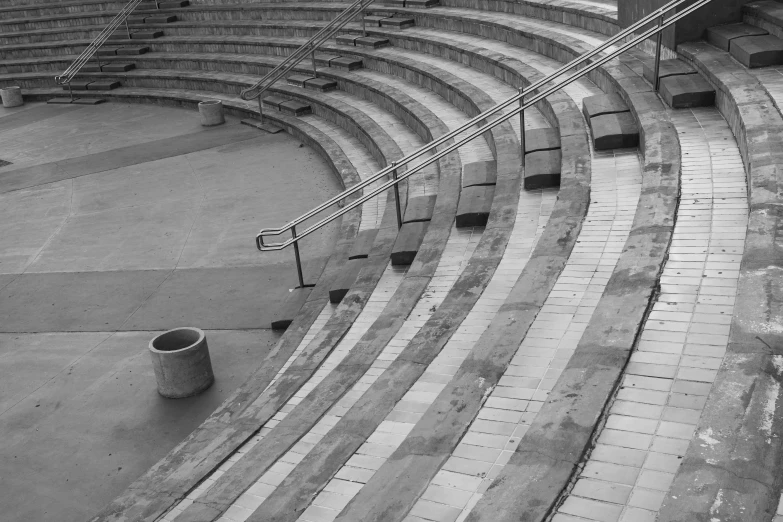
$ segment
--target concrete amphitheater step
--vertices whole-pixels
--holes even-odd
[[[705,312],[723,311],[718,323],[698,344],[704,346],[696,356],[714,356],[715,362],[696,376],[704,384],[695,407],[701,413],[690,421],[691,435],[682,442],[681,465],[672,470],[673,480],[664,493],[658,520],[667,522],[709,514],[719,518],[731,517],[736,512],[749,519],[769,519],[780,510],[780,491],[774,461],[781,452],[780,439],[768,435],[768,427],[778,417],[769,405],[780,404],[780,389],[777,385],[778,371],[771,369],[776,358],[767,349],[781,343],[780,334],[759,323],[747,322],[758,313],[780,316],[780,299],[763,297],[760,288],[779,288],[780,257],[775,255],[770,232],[780,226],[780,213],[769,214],[769,207],[780,204],[780,195],[769,192],[769,187],[780,183],[776,165],[781,162],[780,150],[766,140],[757,140],[754,136],[780,133],[783,123],[778,104],[783,83],[777,80],[778,72],[773,68],[762,70],[746,69],[731,58],[729,54],[703,42],[684,44],[678,49],[680,56],[707,78],[718,92],[718,107],[734,134],[746,173],[734,186],[722,183],[712,188],[738,200],[748,197],[746,204],[734,219],[747,219],[747,228],[739,222],[732,234],[721,241],[736,240],[736,245],[720,245],[720,251],[710,250],[709,255],[733,255],[734,259],[720,259],[733,265],[720,266],[722,273],[710,272],[707,277],[727,277],[731,281],[721,281],[724,302],[713,305],[724,308]],[[760,8],[771,8],[767,2],[752,2],[745,14]],[[686,497],[696,486],[700,492],[699,496]],[[750,475],[737,469],[741,461],[743,470],[753,470]],[[742,190],[747,177],[747,192]],[[727,226],[732,216],[725,215]]]

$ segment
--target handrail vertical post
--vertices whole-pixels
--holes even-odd
[[[359,13],[362,19],[362,28],[363,36],[365,37],[367,36],[366,25],[365,14],[364,12],[365,6],[363,2],[361,2],[360,5]]]
[[[260,96],[256,99],[258,100],[259,110],[259,118],[261,123],[263,124],[263,106],[262,99]]]
[[[300,254],[297,238],[296,227],[292,226],[291,228],[293,240],[293,243],[295,254],[299,283],[301,288],[305,287],[303,276]]]
[[[313,72],[313,76],[317,78],[316,63],[315,52],[315,48],[313,48],[311,52],[312,68]]]
[[[660,80],[659,76],[660,62],[662,42],[662,30],[660,30],[663,22],[663,12],[658,19],[658,26],[659,30],[656,36],[656,50],[654,68],[654,89],[656,92],[659,90]]]
[[[398,226],[399,230],[402,226],[402,219],[400,198],[399,189],[399,184],[396,182],[398,178],[397,169],[395,168],[392,172],[392,177],[395,181],[394,188],[395,197],[396,211]],[[392,162],[392,167],[396,166],[397,162]]]
[[[74,99],[72,90],[71,83],[69,80],[67,84],[68,85],[69,93],[71,101],[72,103]]]
[[[129,29],[127,17],[125,19],[125,24],[126,30],[128,37],[128,39],[131,39],[131,35]]]
[[[526,148],[525,137],[525,119],[524,110],[520,110],[519,116],[520,122],[520,144],[521,166],[524,170],[525,166],[525,152]],[[519,103],[521,109],[524,105],[524,96],[520,96]],[[523,92],[523,88],[519,88],[519,93],[522,94]]]

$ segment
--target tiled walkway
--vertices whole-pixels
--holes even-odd
[[[591,205],[577,243],[563,271],[503,376],[452,455],[411,510],[405,522],[464,520],[510,457],[572,354],[603,292],[629,233],[640,193],[641,174],[637,150],[595,154],[592,164]]]
[[[324,522],[334,520],[340,512],[400,444],[455,373],[505,299],[523,267],[533,248],[545,225],[557,194],[556,190],[522,192],[514,229],[503,259],[487,287],[464,321],[418,381],[407,392],[383,422],[327,485],[300,517],[299,521]]]
[[[689,444],[726,349],[747,223],[746,179],[739,152],[730,129],[715,108],[673,111],[670,115],[679,135],[682,151],[682,194],[670,252],[661,280],[661,292],[645,325],[637,350],[633,353],[603,429],[572,491],[560,508],[552,522],[574,522],[586,520],[605,522],[653,522]]]

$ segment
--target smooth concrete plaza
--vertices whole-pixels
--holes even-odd
[[[234,117],[218,128],[201,128],[197,112],[184,109],[120,103],[75,107],[29,103],[17,109],[0,109],[0,158],[11,163],[0,169],[0,459],[0,520],[81,521],[94,514],[191,432],[256,369],[280,335],[268,329],[272,312],[297,281],[290,253],[262,254],[255,249],[254,236],[262,224],[277,224],[302,213],[341,188],[326,162],[285,133],[271,135],[240,124]],[[202,395],[178,401],[159,397],[146,345],[160,331],[180,326],[195,326],[206,331],[217,382]],[[302,255],[308,260],[329,254],[336,229],[328,227],[308,241]]]

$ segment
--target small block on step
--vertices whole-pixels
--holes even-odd
[[[303,288],[298,287],[291,291],[275,314],[271,323],[272,330],[283,330],[288,328],[295,318],[306,301],[312,291],[313,286],[307,286]]]
[[[693,74],[696,72],[693,68],[681,60],[677,59],[673,59],[669,60],[660,60],[658,78],[663,78],[671,76]],[[654,80],[654,60],[649,60],[644,62],[643,67],[643,77],[652,84]]]
[[[775,36],[771,35],[764,35],[760,36],[751,36],[734,39],[731,43],[730,54],[744,66],[748,68],[753,68],[777,65],[783,64],[783,41]]]
[[[458,228],[476,226],[483,226],[487,223],[493,200],[495,189],[495,185],[485,185],[483,186],[474,186],[466,188],[461,191],[456,217],[456,225]]]
[[[541,128],[537,129],[533,129],[525,132],[525,152],[527,153],[545,150],[549,150],[559,148],[561,147],[560,138],[560,131],[556,128]]]
[[[660,95],[670,107],[675,108],[706,107],[715,105],[716,91],[700,74],[692,74],[694,75],[675,76],[662,79],[660,85]]]
[[[116,50],[116,55],[139,55],[147,53],[149,51],[149,47],[121,47]]]
[[[526,154],[525,161],[525,167],[524,188],[528,190],[560,186],[562,155],[560,149],[552,149],[550,150],[538,151]]]
[[[89,84],[87,88],[89,90],[111,90],[120,87],[120,82],[115,80],[98,80],[100,81],[95,81]]]
[[[330,67],[334,67],[343,70],[352,71],[357,69],[362,68],[363,64],[362,60],[358,58],[348,57],[337,57],[339,58],[332,59],[329,63]]]
[[[105,102],[105,99],[101,98],[77,98],[71,103],[81,105],[95,105],[100,104]]]
[[[438,5],[439,5],[439,0],[405,0],[405,7],[422,8],[432,7]]]
[[[709,43],[724,51],[729,51],[732,40],[737,38],[747,36],[765,35],[769,33],[765,30],[755,26],[743,23],[733,23],[711,27],[706,30],[706,38]]]
[[[295,116],[299,116],[311,113],[311,109],[310,105],[299,101],[293,100],[289,100],[279,105],[281,111]]]
[[[86,90],[93,80],[75,80],[70,82],[70,89],[75,90]],[[69,90],[69,85],[63,85],[63,90]]]
[[[637,125],[630,112],[625,112],[621,113],[615,113],[598,116],[591,119],[591,126],[593,134],[594,146],[596,150],[609,150],[621,148],[628,148],[638,146],[639,140],[639,134]],[[681,78],[676,76],[671,79]]]
[[[381,24],[381,20],[388,18],[385,16],[365,16],[364,21],[367,26],[380,27]]]
[[[348,259],[367,258],[370,253],[376,237],[378,233],[378,229],[368,229],[358,233],[348,253]]]
[[[377,37],[368,36],[366,37],[360,37],[356,38],[355,43],[356,46],[368,47],[373,48],[379,48],[389,44],[389,40],[385,38],[381,38]]]
[[[102,68],[104,72],[126,72],[135,69],[135,64],[131,63],[111,63],[103,66]]]
[[[422,221],[428,221],[432,219],[436,199],[436,195],[430,195],[426,196],[409,197],[403,219],[403,223]]]
[[[337,84],[335,81],[329,80],[322,78],[310,78],[305,82],[304,87],[309,89],[316,90],[322,92],[326,92],[337,88]]]
[[[52,98],[47,101],[48,104],[70,104],[73,100],[69,97],[54,97],[56,98]]]
[[[347,34],[337,36],[336,40],[338,44],[354,46],[355,45],[355,41],[358,37],[357,35]]]
[[[143,22],[149,24],[154,23],[170,23],[178,21],[176,15],[159,15],[161,16],[155,15],[157,16],[148,16]]]
[[[300,74],[294,74],[287,77],[287,82],[292,85],[300,87],[304,87],[306,81],[312,78],[311,76]]]
[[[481,161],[465,164],[462,169],[462,187],[465,188],[473,186],[488,185],[495,185],[497,180],[497,171],[496,162],[494,161]]]
[[[616,113],[629,111],[629,108],[620,95],[615,93],[606,95],[598,95],[587,97],[583,99],[583,113],[588,120],[592,118],[606,114]]]
[[[414,20],[410,18],[386,18],[380,21],[381,27],[388,27],[402,29],[414,26],[415,24]]]
[[[267,105],[271,106],[278,110],[279,110],[281,104],[288,101],[288,99],[278,96],[274,95],[270,95],[263,98],[263,103]]]
[[[428,227],[429,221],[420,221],[418,222],[404,223],[398,232],[391,254],[391,261],[392,265],[410,265],[413,261],[422,243]]]
[[[330,286],[329,294],[330,302],[334,304],[341,302],[352,286],[355,282],[360,271],[367,262],[367,258],[355,258],[357,259],[348,260],[340,271],[338,275]]]

